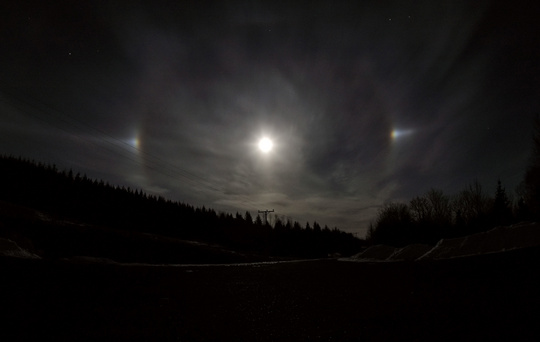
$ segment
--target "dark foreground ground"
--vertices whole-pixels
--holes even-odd
[[[78,264],[37,260],[0,259],[0,341],[33,340],[78,341],[82,340],[237,341],[315,340],[330,341],[444,340],[448,341],[481,340],[540,340],[540,252],[536,248],[523,251],[449,261],[422,263],[355,263],[330,260],[244,266],[155,267],[96,264]]]

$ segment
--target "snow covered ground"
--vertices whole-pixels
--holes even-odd
[[[40,259],[40,257],[22,248],[15,242],[9,239],[4,238],[0,238],[0,256],[4,256],[20,258],[31,259]]]
[[[495,253],[531,247],[540,246],[540,223],[528,222],[502,227],[497,227],[489,231],[475,234],[464,237],[449,239],[442,239],[433,247],[427,245],[417,244],[411,245],[401,248],[396,248],[388,246],[380,245],[373,246],[360,253],[349,258],[341,259],[349,261],[392,261],[433,260],[448,259],[462,257]]]
[[[402,248],[398,248],[382,245],[373,246],[349,258],[339,259],[345,261],[383,261],[387,262],[398,261],[431,260],[449,259],[470,256],[497,253],[531,247],[540,246],[540,223],[528,222],[502,227],[497,227],[489,231],[458,238],[440,240],[435,246],[416,244],[410,245]],[[40,259],[40,257],[30,251],[20,247],[16,242],[7,238],[0,238],[0,256],[30,259]],[[99,258],[83,256],[71,257],[69,261],[77,263],[116,263],[115,261],[105,258]],[[246,265],[273,264],[277,261],[268,261],[261,263],[257,262],[253,263],[247,262]],[[238,263],[227,263],[223,265],[235,265]],[[190,262],[188,266],[193,266]],[[217,264],[207,264],[213,266]]]

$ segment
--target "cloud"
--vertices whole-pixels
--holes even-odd
[[[535,19],[530,15],[518,27],[504,15],[508,10],[486,1],[467,5],[453,2],[375,2],[285,5],[255,1],[236,6],[219,2],[212,6],[179,2],[167,8],[140,3],[120,12],[113,3],[102,4],[87,14],[74,10],[72,19],[57,24],[54,6],[43,5],[27,13],[37,14],[43,31],[30,31],[15,40],[10,38],[5,41],[18,49],[4,49],[1,53],[11,67],[0,69],[1,78],[13,81],[10,92],[23,97],[22,106],[5,105],[12,97],[3,90],[0,141],[5,151],[51,160],[119,184],[125,184],[196,205],[216,205],[218,210],[256,210],[268,207],[302,221],[314,221],[354,231],[365,228],[384,201],[407,199],[435,186],[451,193],[477,177],[489,183],[497,176],[509,180],[509,189],[518,182],[527,157],[529,122],[534,115],[536,82],[533,57],[538,48],[530,31]],[[264,156],[255,147],[261,136],[271,136],[276,148]],[[391,133],[394,129],[411,130],[411,134],[392,140]],[[118,142],[137,138],[138,150]],[[54,33],[65,27],[58,41]],[[502,26],[503,38],[493,27]],[[511,7],[516,15],[523,10]],[[40,45],[31,45],[37,36]],[[523,121],[514,117],[523,112]]]

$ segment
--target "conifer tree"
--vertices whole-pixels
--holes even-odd
[[[509,200],[504,187],[503,188],[500,180],[498,180],[497,185],[494,202],[493,203],[493,216],[495,221],[494,223],[498,225],[507,225],[511,223],[512,219],[512,212]]]
[[[251,215],[249,211],[246,211],[245,213],[244,220],[249,224],[253,224],[253,220]]]
[[[528,208],[529,213],[535,218],[540,217],[540,116],[537,116],[535,121],[533,137],[533,147],[532,154],[530,158],[529,164],[526,170],[523,182],[524,194],[524,200],[525,204]]]

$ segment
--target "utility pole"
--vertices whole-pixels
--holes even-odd
[[[274,212],[274,209],[270,210],[259,210],[258,213],[263,213],[264,215],[265,225],[267,225],[268,224],[267,219],[267,214],[271,212]]]

